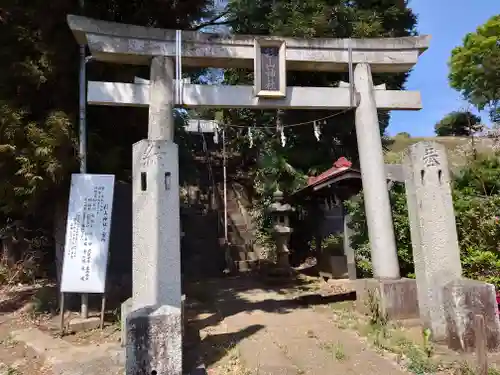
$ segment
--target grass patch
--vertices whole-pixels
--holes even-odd
[[[351,311],[354,309],[353,302],[351,301],[339,301],[341,302],[337,302],[333,303],[330,305],[333,310],[347,311]]]
[[[218,369],[217,373],[221,375],[251,375],[251,371],[243,364],[239,350],[235,346],[227,351],[226,356],[222,360],[222,366]]]
[[[408,333],[405,328],[396,323],[389,322],[378,309],[375,297],[370,300],[373,306],[368,306],[372,314],[366,318],[356,314],[348,309],[342,309],[336,304],[332,304],[332,308],[335,313],[336,319],[336,324],[341,328],[352,329],[358,332],[361,336],[366,337],[371,346],[377,351],[381,353],[391,353],[395,355],[397,361],[411,373],[417,375],[427,375],[439,373],[443,373],[457,375],[478,375],[477,370],[466,361],[449,363],[445,363],[434,357],[434,348],[429,339],[430,335],[428,331],[422,330],[422,343],[417,343],[408,338]],[[336,346],[325,344],[322,348],[332,352],[337,359]],[[495,368],[490,368],[487,375],[500,375],[500,371]],[[339,349],[338,355],[342,358],[342,351]]]
[[[355,313],[352,309],[352,305],[349,307],[336,304],[332,304],[332,308],[335,312],[336,317],[336,321],[339,327],[349,329],[354,329],[362,336],[366,337],[373,348],[381,353],[386,352],[395,354],[398,362],[402,365],[410,372],[417,375],[431,374],[436,372],[440,367],[438,363],[432,359],[432,348],[430,344],[426,345],[420,345],[408,339],[403,328],[389,322],[386,314],[381,308],[379,301],[378,295],[375,291],[368,294],[366,305],[369,314],[367,319]],[[338,356],[343,357],[340,349]],[[335,351],[334,346],[330,349]]]
[[[454,375],[478,375],[478,374],[477,370],[468,363],[463,361],[455,371]],[[500,375],[500,370],[499,370],[495,368],[489,368],[488,371],[488,375]]]
[[[21,371],[18,369],[12,366],[6,365],[0,362],[0,374],[5,375],[22,375]]]
[[[21,371],[11,366],[8,366],[5,372],[5,375],[20,375],[22,374]]]
[[[345,352],[343,345],[339,342],[335,343],[322,343],[320,344],[320,348],[331,353],[337,361],[343,361],[347,359],[347,355]]]
[[[8,336],[0,340],[0,344],[6,348],[11,348],[17,345],[18,343],[12,336],[10,333]]]
[[[35,252],[27,252],[22,259],[16,262],[12,262],[4,255],[0,256],[0,285],[34,284],[39,270],[39,260]]]
[[[354,310],[354,306],[352,301],[343,301],[341,302],[336,302],[329,305],[329,307],[333,310],[335,315],[337,318],[337,326],[342,329],[358,329],[358,319],[355,314]]]

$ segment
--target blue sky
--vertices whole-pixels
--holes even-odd
[[[412,72],[406,86],[407,90],[420,90],[422,97],[423,107],[422,111],[393,111],[388,131],[390,135],[405,131],[414,136],[426,136],[433,135],[434,124],[451,111],[466,108],[468,104],[461,99],[458,93],[449,87],[447,78],[448,72],[447,62],[454,47],[461,44],[466,33],[475,31],[477,27],[485,22],[492,16],[500,13],[500,0],[410,0],[410,6],[418,16],[418,30],[420,34],[432,34],[431,46],[421,57],[418,63]],[[487,120],[486,114],[481,114],[482,120]]]

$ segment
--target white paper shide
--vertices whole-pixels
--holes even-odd
[[[114,175],[72,174],[66,233],[64,257],[61,282],[61,292],[80,293],[104,293],[110,233],[114,183]]]

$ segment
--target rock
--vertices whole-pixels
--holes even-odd
[[[487,340],[487,346],[490,351],[498,350],[500,343],[500,322],[498,318],[498,307],[496,299],[495,287],[491,284],[469,279],[458,279],[447,284],[443,289],[443,299],[446,323],[448,347],[455,350],[473,351],[475,347],[474,320],[474,315],[482,315],[485,321]]]

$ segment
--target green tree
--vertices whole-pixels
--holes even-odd
[[[449,80],[452,87],[460,92],[464,98],[480,110],[487,109],[489,110],[491,120],[495,122],[500,120],[500,14],[492,17],[483,25],[477,28],[476,32],[470,33],[466,35],[463,41],[463,45],[454,48],[451,54]]]
[[[359,1],[337,0],[313,0],[309,1],[293,0],[234,0],[229,3],[230,26],[235,34],[271,35],[306,38],[326,37],[331,38],[348,38],[395,37],[415,35],[416,17],[404,2],[393,0],[386,1],[370,0]],[[267,173],[267,164],[261,160],[267,155],[274,155],[304,174],[315,174],[331,167],[334,161],[342,155],[357,163],[357,151],[353,111],[342,112],[338,111],[302,110],[280,111],[279,116],[282,125],[306,122],[333,115],[322,124],[320,141],[316,139],[311,125],[285,128],[286,146],[282,147],[275,129],[279,114],[274,111],[224,110],[224,121],[229,124],[246,125],[250,124],[255,126],[252,132],[255,146],[250,150],[246,129],[230,128],[227,132],[232,148],[242,155],[254,178],[249,183],[262,186],[269,185],[265,180],[273,181],[275,173]],[[340,80],[349,81],[348,73],[308,72],[288,72],[287,79],[288,85],[301,86],[335,86]],[[253,80],[253,72],[241,69],[234,69],[224,72],[225,84],[251,84]],[[402,89],[407,76],[406,74],[374,74],[374,84],[386,83],[390,89]],[[385,133],[389,118],[388,112],[380,111],[379,115],[381,136]],[[284,192],[290,189],[283,180],[280,187]]]
[[[77,140],[79,48],[66,21],[67,14],[80,14],[78,1],[53,0],[48,7],[46,1],[36,0],[27,2],[18,0],[4,0],[0,8],[0,115],[0,230],[10,223],[36,229],[43,229],[45,234],[51,234],[56,206],[67,199],[70,173],[79,170],[76,149]],[[131,145],[147,134],[147,110],[130,108],[103,108],[87,107],[88,138],[88,168],[90,173],[114,173],[119,180],[129,181],[131,174]],[[154,0],[146,2],[123,0],[106,0],[102,1],[86,1],[85,15],[105,20],[176,29],[188,29],[207,20],[210,16],[207,0]],[[127,81],[136,76],[148,77],[148,68],[90,62],[87,66],[88,78],[94,80]]]
[[[406,132],[399,132],[401,133],[397,133],[395,137],[406,138],[411,138],[411,137],[410,133]]]
[[[445,116],[444,118],[435,125],[435,133],[439,136],[469,136],[477,132],[482,130],[481,118],[479,116],[475,115],[468,111],[454,111]]]

